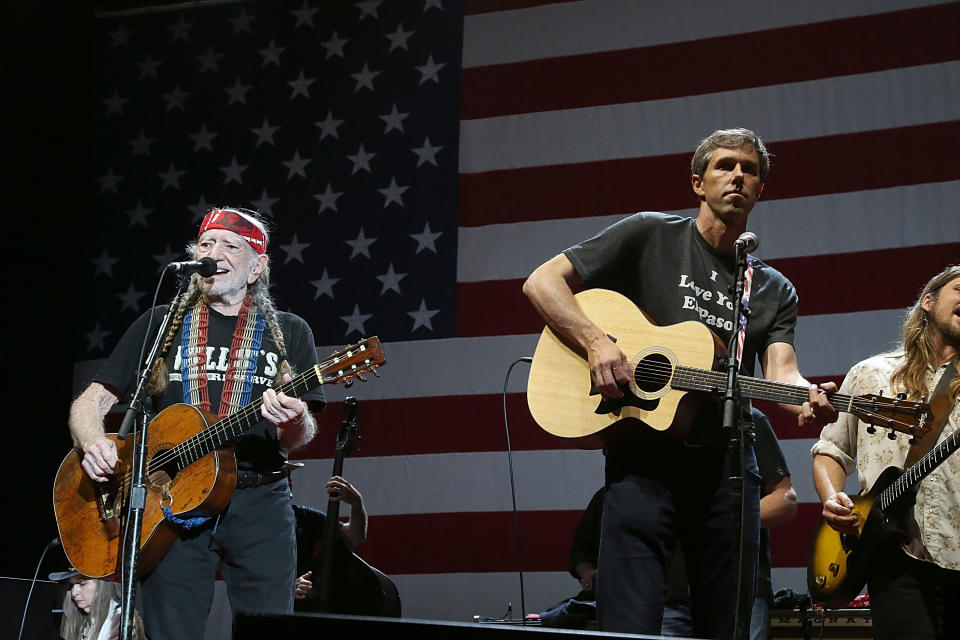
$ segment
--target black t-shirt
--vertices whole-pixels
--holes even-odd
[[[122,402],[127,402],[135,390],[141,364],[141,351],[150,313],[146,312],[131,325],[94,379],[117,392]],[[211,411],[218,412],[237,317],[223,315],[210,308],[207,340],[207,377]],[[267,420],[261,420],[234,443],[239,469],[265,472],[280,469],[287,455],[279,446],[276,427]],[[304,320],[293,314],[278,311],[277,316],[287,348],[288,360],[295,373],[307,370],[318,362],[311,330]],[[281,359],[269,328],[265,328],[253,378],[248,404],[260,398],[265,390],[272,387]],[[181,326],[165,359],[171,379],[162,395],[153,399],[156,413],[173,404],[185,402],[180,370]],[[321,410],[325,403],[322,387],[318,387],[301,397],[313,412]],[[155,308],[149,341],[153,338],[167,310],[167,305]]]
[[[604,288],[616,291],[628,297],[662,326],[693,320],[704,323],[728,344],[733,328],[731,290],[736,272],[733,257],[722,255],[706,242],[696,227],[695,219],[654,212],[640,212],[615,223],[592,238],[564,251],[587,288]],[[745,375],[753,375],[755,359],[773,342],[793,343],[797,311],[797,296],[791,283],[775,269],[754,258],[750,311],[743,357],[742,370]]]

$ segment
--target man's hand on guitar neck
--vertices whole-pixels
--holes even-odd
[[[105,437],[101,437],[82,446],[83,456],[81,466],[90,478],[97,482],[106,482],[117,466],[118,459],[116,446],[114,442]]]
[[[826,425],[835,422],[838,417],[838,412],[828,400],[827,393],[833,393],[838,389],[834,382],[826,382],[820,386],[809,384],[809,401],[802,404],[798,418],[798,424],[799,428],[814,427],[821,429]]]

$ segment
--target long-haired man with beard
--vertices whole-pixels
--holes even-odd
[[[234,443],[238,469],[237,487],[227,507],[217,516],[182,531],[155,570],[142,580],[140,600],[147,633],[152,640],[201,640],[212,601],[217,570],[224,577],[232,609],[292,611],[296,562],[295,525],[284,464],[288,451],[311,440],[317,428],[311,412],[323,409],[324,397],[320,387],[298,398],[275,392],[274,387],[318,362],[312,333],[305,321],[293,314],[277,311],[269,293],[268,229],[257,212],[232,207],[209,210],[187,252],[197,261],[208,257],[216,262],[216,274],[206,278],[194,273],[170,324],[148,388],[157,411],[176,403],[191,404],[224,417],[262,397],[262,419]],[[128,329],[94,380],[71,406],[70,429],[76,447],[83,452],[82,468],[94,482],[106,482],[118,467],[116,445],[104,435],[103,418],[118,401],[127,400],[136,385],[141,347],[152,316],[147,312]],[[157,328],[168,308],[153,309],[152,326]]]
[[[950,456],[920,482],[906,541],[898,547],[891,543],[868,568],[867,584],[876,639],[902,638],[946,639],[960,637],[960,455]],[[929,433],[924,438],[938,438],[926,445],[932,447],[948,438],[960,425],[960,377],[956,377],[960,347],[960,264],[944,269],[927,283],[903,324],[900,350],[875,356],[856,364],[847,375],[839,391],[853,395],[881,392],[888,397],[904,392],[910,401],[945,393],[950,408],[938,437]],[[814,483],[823,505],[822,517],[829,526],[842,533],[857,533],[857,518],[852,512],[853,503],[844,491],[845,478],[856,470],[863,490],[870,491],[880,474],[889,467],[904,467],[912,448],[905,436],[891,441],[881,429],[872,434],[852,415],[844,413],[838,422],[826,426],[812,449]]]

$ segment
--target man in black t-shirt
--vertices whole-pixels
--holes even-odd
[[[148,388],[157,412],[177,402],[193,405],[225,417],[262,398],[261,420],[233,442],[238,468],[237,486],[227,507],[218,515],[203,521],[169,515],[179,527],[180,533],[157,567],[142,580],[139,600],[148,636],[153,640],[201,640],[212,601],[217,570],[223,576],[233,610],[292,611],[296,562],[293,514],[284,464],[288,451],[311,440],[317,427],[311,413],[323,409],[324,397],[320,387],[297,398],[273,389],[292,377],[293,370],[305,371],[318,362],[312,333],[302,318],[276,310],[269,293],[268,231],[258,214],[244,209],[210,209],[188,251],[197,261],[208,257],[216,262],[216,272],[207,278],[194,273],[186,292],[179,298]],[[139,318],[127,331],[90,386],[72,403],[69,428],[76,447],[83,452],[82,468],[94,482],[107,482],[117,468],[118,458],[115,443],[104,435],[103,418],[117,402],[128,400],[137,383],[141,343],[154,337],[148,327],[157,327],[168,309],[160,308]],[[160,486],[158,494],[172,500],[169,490]]]
[[[748,217],[761,193],[770,162],[761,138],[745,128],[716,131],[701,142],[691,162],[691,186],[700,203],[696,219],[651,212],[635,214],[542,264],[526,280],[523,290],[545,321],[588,361],[593,384],[605,400],[622,398],[629,381],[628,356],[583,312],[573,295],[573,287],[613,289],[629,298],[662,326],[689,320],[703,322],[728,344],[734,329],[730,297],[735,273],[735,243],[746,230]],[[606,483],[597,584],[598,611],[602,630],[654,634],[659,633],[668,566],[678,540],[688,561],[694,636],[732,637],[737,598],[737,575],[732,532],[734,525],[729,488],[730,460],[716,404],[707,402],[693,419],[688,440],[676,443],[669,435],[640,428],[607,448]],[[748,321],[743,346],[742,371],[749,375],[758,356],[766,379],[809,387],[809,400],[800,407],[783,406],[797,416],[799,426],[819,427],[836,419],[836,412],[818,387],[809,384],[800,374],[793,345],[797,300],[792,285],[776,270],[755,259]],[[752,590],[758,542],[760,489],[752,447],[744,448],[746,514],[744,533],[749,574],[746,588]]]

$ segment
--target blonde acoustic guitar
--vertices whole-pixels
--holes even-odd
[[[715,369],[726,350],[721,340],[702,323],[691,321],[663,327],[658,326],[624,295],[604,289],[591,289],[576,294],[576,300],[587,316],[611,337],[628,358],[630,383],[622,400],[603,400],[593,385],[588,364],[583,354],[568,344],[547,326],[541,334],[530,370],[527,393],[528,406],[537,424],[547,432],[565,439],[582,448],[602,448],[631,429],[648,428],[682,436],[700,403],[711,398],[719,398],[726,388],[726,374]],[[929,408],[926,404],[875,395],[851,396],[833,392],[828,398],[838,410],[853,413],[864,422],[919,437],[928,431]],[[767,400],[784,404],[801,405],[809,399],[808,388],[740,375],[740,391],[745,398]]]

